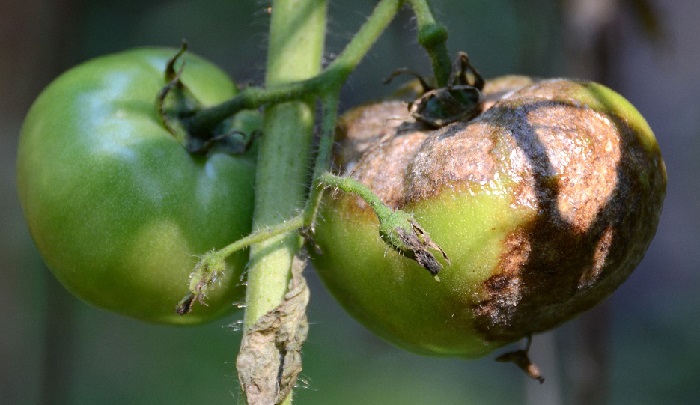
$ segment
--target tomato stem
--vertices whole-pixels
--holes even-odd
[[[311,154],[315,113],[314,98],[298,94],[294,101],[279,103],[267,108],[264,115],[264,135],[261,140],[257,165],[253,222],[254,231],[272,227],[302,210],[306,199],[306,185],[308,181],[308,158]],[[268,88],[284,87],[289,83],[302,81],[314,76],[320,71],[325,31],[327,4],[325,0],[273,0],[266,78]],[[292,263],[302,243],[300,235],[294,232],[272,233],[265,240],[251,245],[250,252],[244,321],[246,335],[261,318],[282,304],[289,284]],[[254,363],[243,366],[237,362],[240,382],[255,380],[242,386],[246,402],[251,405],[258,403],[276,403],[277,392],[257,392],[261,386],[270,387],[269,381],[276,382],[284,364],[277,371],[267,365],[278,362],[285,347],[277,348],[278,353],[268,356],[246,356],[242,346],[239,356],[256,358]],[[279,402],[291,403],[291,393]],[[275,383],[270,388],[275,391]]]
[[[267,88],[253,87],[244,88],[237,96],[220,104],[197,111],[188,121],[189,130],[195,137],[204,138],[222,121],[242,110],[253,109],[308,97],[320,96],[342,85],[380,35],[386,28],[398,11],[404,0],[382,0],[377,5],[371,15],[342,52],[327,68],[318,74],[301,80],[276,83],[267,82]],[[447,31],[444,26],[436,22],[427,0],[405,0],[414,10],[418,27],[418,41],[426,50],[431,60],[438,87],[446,87],[451,71],[451,61],[446,45]]]
[[[338,112],[339,94],[339,88],[337,90],[326,94],[322,100],[323,118],[321,132],[312,183],[311,189],[304,213],[304,225],[313,231],[313,226],[319,207],[323,191],[323,185],[322,181],[323,177],[329,174],[328,169],[331,164],[333,143],[335,138],[336,124]]]
[[[377,5],[371,15],[348,44],[340,55],[322,72],[314,76],[305,79],[277,83],[269,81],[267,88],[251,87],[242,90],[238,95],[218,105],[200,110],[190,119],[188,124],[190,132],[199,137],[212,131],[220,122],[242,110],[259,108],[306,97],[321,96],[340,87],[395,16],[403,2],[402,0],[381,0]],[[447,74],[449,77],[450,62],[447,56]]]
[[[248,333],[259,319],[280,306],[285,299],[293,260],[304,240],[292,230],[313,226],[324,187],[331,186],[347,189],[359,195],[371,205],[385,227],[380,232],[384,240],[395,249],[411,257],[432,257],[431,265],[418,261],[436,275],[439,265],[428,249],[437,249],[444,254],[408,214],[390,209],[369,189],[355,180],[340,178],[329,173],[338,107],[339,92],[342,85],[399,10],[404,0],[380,0],[371,15],[339,56],[323,71],[319,73],[325,27],[326,2],[322,0],[273,0],[266,88],[249,87],[235,97],[221,104],[197,111],[186,124],[191,135],[205,139],[221,121],[243,110],[265,107],[265,122],[257,169],[254,232],[249,236],[203,258],[203,265],[209,263],[214,270],[221,267],[220,262],[233,252],[250,245],[250,256],[244,325]],[[425,0],[408,1],[414,6],[419,24],[419,40],[431,55],[438,79],[446,82],[451,68],[445,45],[446,31],[435,22]],[[322,133],[313,174],[310,195],[306,196],[307,174],[314,119],[314,100],[321,97],[323,108]],[[204,271],[200,282],[192,282],[193,293],[184,300],[185,307],[193,302],[200,286],[207,285],[208,272]],[[244,385],[245,400],[253,404]],[[291,402],[291,394],[283,403]],[[279,223],[284,217],[292,219]]]
[[[449,265],[449,258],[439,245],[433,242],[428,234],[418,223],[411,214],[400,210],[395,210],[386,205],[371,189],[353,178],[336,176],[326,171],[318,177],[317,184],[321,187],[332,187],[358,196],[364,200],[376,214],[379,222],[379,233],[383,241],[395,251],[416,261],[438,280],[437,275],[442,266],[431,251],[439,252]]]
[[[206,297],[208,288],[214,283],[225,269],[225,260],[236,252],[249,247],[257,243],[261,243],[277,236],[298,230],[305,226],[304,215],[299,215],[290,219],[269,227],[259,229],[245,237],[234,242],[219,250],[209,252],[201,257],[190,277],[190,283],[189,287],[190,293],[181,300],[177,307],[177,312],[182,315],[186,314],[190,312],[194,303],[197,302],[203,303],[203,298]]]
[[[442,25],[437,23],[434,17],[427,0],[405,0],[412,8],[416,17],[418,28],[418,41],[426,50],[431,60],[435,77],[439,88],[447,85],[451,70],[451,59],[446,44],[448,36],[447,29]]]

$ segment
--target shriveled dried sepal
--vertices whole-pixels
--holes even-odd
[[[529,359],[529,351],[533,337],[529,336],[527,338],[527,344],[525,349],[509,352],[499,356],[495,360],[499,362],[511,362],[513,363],[522,370],[531,378],[538,381],[540,384],[544,383],[544,378],[541,374],[539,368]]]
[[[392,248],[405,256],[414,260],[437,279],[437,275],[441,269],[442,265],[430,250],[439,252],[447,263],[451,263],[447,255],[440,246],[433,242],[429,235],[415,220],[411,214],[399,210],[391,213],[387,219],[380,216],[380,237]]]
[[[189,286],[189,293],[179,301],[176,307],[176,312],[180,315],[185,315],[191,312],[196,301],[206,306],[206,295],[210,288],[217,286],[226,269],[225,257],[221,255],[216,251],[211,251],[202,256],[190,275]]]

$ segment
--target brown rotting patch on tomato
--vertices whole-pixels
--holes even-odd
[[[343,115],[339,120],[336,133],[337,142],[334,152],[335,162],[344,172],[354,166],[364,153],[374,144],[384,138],[394,136],[398,130],[410,131],[412,124],[404,121],[408,116],[406,110],[406,103],[401,101],[388,101],[381,103],[369,104],[352,109]]]
[[[515,205],[535,205],[538,213],[532,221],[519,229],[505,241],[497,272],[483,284],[482,299],[474,308],[478,329],[488,340],[503,341],[516,340],[530,333],[544,331],[590,307],[612,292],[631,272],[641,258],[657,222],[647,220],[658,215],[663,194],[646,204],[637,197],[650,190],[662,189],[666,178],[654,167],[646,167],[650,161],[660,162],[660,156],[649,156],[632,128],[616,116],[596,111],[560,95],[572,93],[577,83],[550,81],[518,92],[505,103],[497,104],[490,110],[499,117],[504,117],[512,129],[511,137],[518,142],[517,154],[527,159],[525,166],[517,159],[510,161],[511,168],[519,166],[522,180],[514,190]],[[651,184],[645,184],[638,173],[651,176]],[[525,251],[528,259],[517,267],[511,264],[521,262]]]

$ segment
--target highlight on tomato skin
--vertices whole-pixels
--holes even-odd
[[[188,292],[189,276],[200,255],[226,245],[250,232],[254,192],[255,157],[251,153],[235,156],[214,151],[196,156],[187,153],[182,143],[167,130],[157,112],[156,97],[165,84],[164,71],[168,60],[177,53],[176,49],[144,48],[131,50],[90,60],[64,73],[46,88],[36,100],[26,118],[21,132],[17,167],[19,196],[30,232],[45,263],[60,282],[77,297],[98,307],[150,322],[174,324],[197,324],[228,314],[236,309],[233,303],[243,299],[244,288],[238,280],[247,260],[245,250],[233,255],[227,262],[228,271],[220,276],[220,287],[207,296],[206,305],[198,305],[186,316],[176,315],[175,306]],[[237,88],[228,76],[210,62],[187,52],[181,79],[193,98],[204,106],[220,103],[236,94]]]
[[[387,341],[414,352],[436,356],[480,357],[508,343],[555,327],[607,298],[631,273],[642,258],[657,228],[665,194],[667,172],[652,131],[637,110],[619,94],[597,83],[561,79],[543,80],[511,76],[485,82],[483,112],[472,120],[456,122],[433,131],[410,117],[403,122],[390,121],[388,117],[407,116],[404,103],[389,101],[358,107],[345,114],[341,120],[337,161],[347,175],[371,188],[390,207],[409,212],[451,259],[435,279],[415,262],[387,248],[379,237],[376,215],[363,201],[352,195],[336,191],[326,192],[313,238],[321,253],[311,252],[313,263],[325,285],[351,315]]]

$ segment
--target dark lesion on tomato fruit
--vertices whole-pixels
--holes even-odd
[[[420,74],[404,68],[394,71],[383,83],[390,83],[397,75],[408,74],[414,76],[419,82],[424,93],[408,105],[409,112],[415,119],[431,128],[436,129],[458,121],[467,121],[474,118],[481,113],[483,102],[483,92],[485,81],[476,69],[472,66],[466,53],[461,51],[454,61],[452,71],[446,87],[432,88]]]
[[[497,104],[482,119],[499,126],[495,118],[519,107],[522,114],[511,116],[511,139],[523,154],[527,163],[522,183],[512,196],[514,204],[526,204],[538,207],[537,214],[503,241],[503,250],[497,272],[482,284],[482,299],[473,307],[477,329],[488,341],[515,341],[529,334],[545,331],[590,308],[612,293],[636,266],[654,232],[664,193],[654,193],[655,198],[643,199],[638,197],[664,188],[665,177],[664,173],[645,166],[649,161],[660,161],[660,157],[644,147],[632,127],[621,117],[613,113],[602,113],[573,102],[532,98],[523,92],[520,104]],[[568,95],[578,88],[575,82],[544,83],[536,95],[542,97],[549,90]],[[580,146],[566,142],[577,139],[588,151],[574,153]],[[575,134],[567,137],[556,135],[568,133]]]

